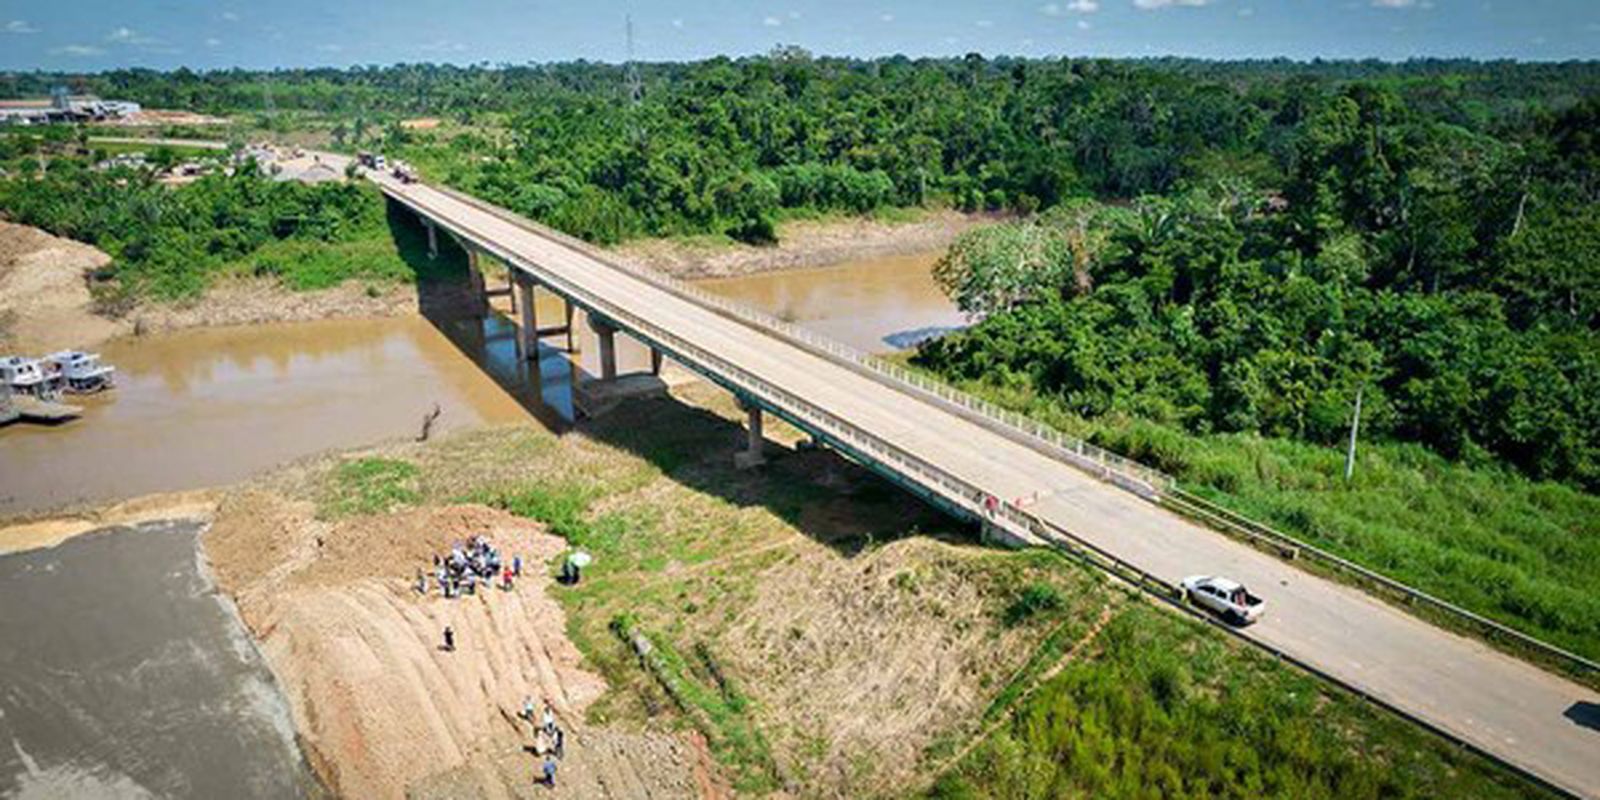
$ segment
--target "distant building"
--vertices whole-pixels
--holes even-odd
[[[141,105],[130,101],[106,100],[90,95],[71,95],[62,87],[57,87],[48,98],[37,98],[10,100],[0,100],[0,124],[12,124],[31,125],[58,123],[86,122],[131,116],[141,112]]]

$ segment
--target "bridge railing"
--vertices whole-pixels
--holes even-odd
[[[916,483],[938,494],[944,501],[972,515],[1024,535],[1050,530],[1042,520],[997,497],[994,510],[985,509],[988,494],[980,487],[916,455],[789,390],[767,380],[736,363],[634,313],[608,299],[551,273],[539,272],[539,279],[560,293],[629,330],[631,334],[660,349],[692,368],[737,387],[798,421],[816,433],[836,441],[885,467],[913,479]],[[474,228],[443,217],[413,197],[405,201],[429,213],[436,223],[459,234],[509,264],[524,269],[537,270],[537,265],[528,264]]]
[[[559,242],[591,258],[697,304],[855,368],[872,373],[878,379],[908,393],[935,400],[939,404],[1094,475],[1153,499],[1172,487],[1174,480],[1160,471],[973,396],[749,306],[705,290],[651,268],[612,258],[585,242],[458,191],[434,185],[435,189],[507,222]]]

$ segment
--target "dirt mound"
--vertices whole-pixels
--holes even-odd
[[[673,797],[693,795],[692,756],[682,738],[642,734],[632,741],[585,725],[582,713],[606,688],[601,678],[579,668],[581,654],[565,635],[565,614],[545,592],[545,564],[565,547],[563,540],[526,521],[482,506],[449,506],[333,521],[315,520],[311,503],[287,501],[266,492],[248,492],[224,500],[204,544],[221,586],[232,594],[290,700],[308,758],[337,795],[364,798],[459,796],[527,797],[537,761],[522,748],[532,742],[530,727],[515,718],[525,697],[548,698],[569,734],[558,793],[575,797]],[[494,589],[456,600],[416,594],[410,578],[436,554],[473,534],[485,534],[504,554],[522,555],[526,576],[510,591]],[[456,651],[441,651],[441,630],[448,624],[456,633]]]
[[[32,227],[0,222],[0,349],[24,351],[35,355],[89,342],[100,341],[118,332],[118,323],[93,315],[86,274],[110,263],[110,256],[91,246],[56,237]]]

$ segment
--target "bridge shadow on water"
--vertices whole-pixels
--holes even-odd
[[[767,464],[754,470],[736,470],[733,455],[745,446],[746,433],[741,421],[669,395],[628,399],[598,419],[575,420],[572,387],[593,377],[570,354],[541,343],[537,365],[519,358],[516,324],[496,310],[483,319],[475,317],[465,252],[441,231],[438,256],[429,258],[423,228],[408,211],[390,209],[390,224],[401,252],[417,276],[419,312],[465,357],[472,361],[545,427],[561,435],[576,431],[640,457],[683,486],[742,507],[765,507],[806,535],[849,557],[871,546],[913,534],[969,543],[976,539],[974,528],[945,514],[876,473],[828,449],[790,448],[771,441],[771,433],[786,426],[768,414]],[[720,391],[707,385],[702,391],[715,398]],[[489,282],[495,286],[497,273],[490,271]]]

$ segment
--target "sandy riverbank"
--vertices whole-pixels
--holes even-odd
[[[611,251],[628,262],[646,265],[680,278],[693,279],[737,276],[783,270],[822,267],[845,262],[929,252],[946,248],[962,233],[992,220],[987,216],[946,210],[928,211],[911,222],[885,222],[863,217],[786,223],[781,225],[778,245],[759,246],[722,242],[708,244],[670,239],[650,239],[624,243]]]
[[[417,288],[409,285],[373,286],[356,280],[328,290],[296,293],[267,278],[232,278],[219,283],[198,300],[174,304],[146,303],[115,316],[97,312],[89,288],[88,274],[109,264],[111,257],[94,247],[54,236],[34,228],[0,221],[0,352],[45,353],[64,348],[92,348],[112,338],[201,327],[350,318],[388,317],[417,311]],[[934,210],[909,223],[888,223],[862,218],[794,222],[783,225],[781,243],[766,248],[727,243],[705,244],[666,239],[639,240],[613,249],[614,254],[631,262],[645,264],[683,279],[722,277],[825,266],[842,262],[928,252],[946,247],[961,233],[986,221],[986,217]]]

